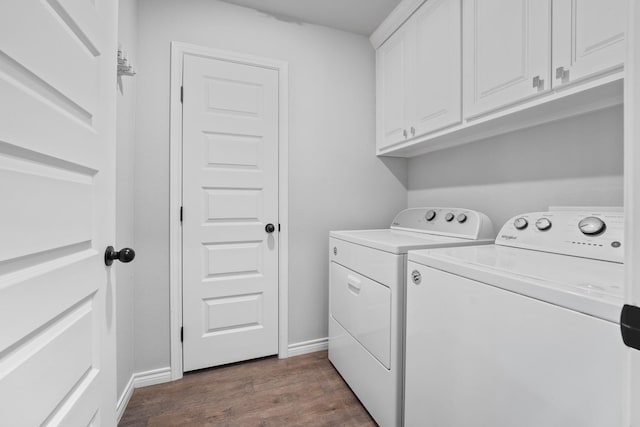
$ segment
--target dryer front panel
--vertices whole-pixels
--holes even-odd
[[[391,290],[387,287],[364,276],[334,262],[331,262],[330,283],[331,313],[334,319],[379,361],[390,370],[391,348],[391,326],[392,305]]]

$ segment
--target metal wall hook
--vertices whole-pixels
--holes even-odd
[[[122,50],[119,49],[117,53],[117,76],[135,76],[136,73],[133,67],[129,62],[128,59]]]

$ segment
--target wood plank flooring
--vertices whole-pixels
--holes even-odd
[[[242,427],[265,426],[377,426],[372,419],[327,359],[327,352],[323,351],[285,359],[267,358],[189,373],[182,379],[174,382],[136,389],[120,423],[120,427],[159,426],[238,426]]]

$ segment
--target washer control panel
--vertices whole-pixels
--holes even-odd
[[[548,252],[622,263],[624,258],[624,216],[622,212],[612,211],[601,212],[572,210],[566,211],[536,212],[519,215],[507,221],[498,234],[496,241],[498,245],[538,250]]]
[[[495,236],[493,225],[490,219],[483,213],[467,209],[455,208],[429,207],[412,208],[401,211],[394,219],[391,225],[392,229],[426,233],[439,235],[469,239],[493,239]]]

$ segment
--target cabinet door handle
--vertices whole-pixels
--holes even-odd
[[[563,80],[568,79],[569,71],[569,70],[561,66],[556,68],[556,79],[561,79]]]
[[[408,134],[407,135],[407,130],[405,129],[403,129],[403,134],[404,138],[407,138]]]
[[[413,126],[409,129],[411,130],[411,135],[414,136],[415,136],[415,129]]]
[[[533,88],[537,88],[538,90],[543,89],[544,85],[544,80],[539,77],[541,76],[535,76],[533,79],[532,86]]]

